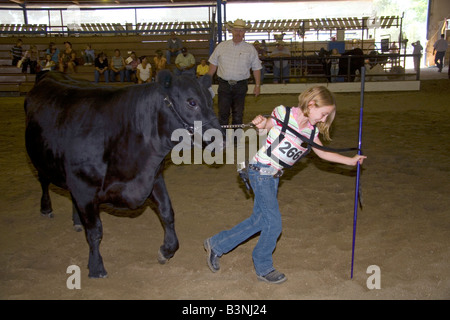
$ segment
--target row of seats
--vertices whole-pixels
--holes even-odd
[[[28,50],[31,45],[35,45],[40,53],[41,59],[44,59],[44,54],[50,42],[54,42],[61,52],[64,48],[64,42],[69,41],[76,52],[77,56],[81,56],[81,52],[85,49],[87,44],[91,44],[96,54],[103,52],[110,58],[113,54],[115,49],[119,49],[123,57],[126,58],[129,51],[135,51],[138,57],[145,55],[153,59],[158,49],[165,50],[169,36],[167,35],[155,35],[151,36],[126,36],[104,37],[93,36],[73,37],[31,37],[21,38],[23,41],[23,51]],[[11,65],[10,50],[16,43],[18,37],[0,37],[0,94],[5,95],[18,95],[23,94],[29,91],[33,85],[35,76],[30,74],[22,74],[20,69]],[[194,56],[198,64],[202,58],[209,57],[209,35],[192,34],[194,35],[178,35],[182,42]],[[82,65],[77,67],[76,72],[73,76],[78,79],[94,81],[94,66],[84,66]]]

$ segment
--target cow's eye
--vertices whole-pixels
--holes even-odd
[[[193,108],[197,107],[197,103],[196,103],[195,99],[191,98],[188,98],[187,101],[188,105]]]

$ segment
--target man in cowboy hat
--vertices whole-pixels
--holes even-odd
[[[218,93],[219,121],[221,125],[228,125],[230,114],[232,115],[232,124],[242,124],[245,99],[248,88],[247,80],[250,76],[250,69],[252,69],[255,81],[254,93],[256,97],[260,93],[261,65],[257,52],[253,45],[249,44],[244,41],[245,32],[251,28],[251,25],[247,24],[241,19],[237,19],[234,23],[228,22],[227,25],[232,34],[232,39],[219,43],[209,59],[210,64],[209,75],[213,76],[216,70],[219,82]]]

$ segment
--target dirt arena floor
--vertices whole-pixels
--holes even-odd
[[[51,219],[41,217],[39,210],[41,191],[36,175],[24,149],[24,124],[23,97],[0,98],[0,299],[194,299],[219,300],[250,299],[254,300],[305,299],[450,299],[450,199],[449,195],[450,169],[450,85],[448,80],[422,81],[422,90],[414,92],[365,93],[363,136],[363,149],[368,158],[364,164],[361,180],[364,207],[358,211],[354,277],[350,280],[354,203],[355,169],[322,161],[314,155],[310,155],[281,178],[279,201],[283,219],[283,231],[274,254],[275,267],[287,275],[288,281],[280,285],[271,285],[257,281],[252,264],[251,253],[258,238],[254,237],[221,258],[221,271],[214,275],[206,266],[203,240],[222,230],[233,226],[250,215],[253,203],[238,180],[235,165],[167,165],[164,173],[176,216],[176,227],[181,247],[167,265],[157,263],[157,252],[163,238],[163,230],[154,211],[148,206],[136,211],[116,212],[105,208],[101,214],[104,231],[101,251],[108,274],[107,279],[89,279],[87,270],[88,248],[84,233],[73,232],[71,217],[72,206],[67,192],[53,186],[51,192],[55,217]],[[358,138],[360,95],[347,93],[337,94],[338,110],[332,133],[334,147],[356,146]],[[278,104],[297,105],[297,95],[247,97],[245,116],[247,122],[259,113],[268,113]],[[81,289],[67,289],[66,282],[69,276],[66,269],[72,265],[80,266],[81,273]],[[381,289],[368,289],[367,282],[372,273],[367,270],[372,264],[379,267]]]

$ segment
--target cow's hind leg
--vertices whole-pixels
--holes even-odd
[[[150,199],[156,203],[157,207],[157,212],[160,218],[164,228],[164,243],[160,248],[158,254],[158,263],[164,264],[171,258],[172,258],[179,247],[178,239],[175,231],[174,222],[174,213],[164,180],[161,171],[156,178],[153,190]]]
[[[53,218],[52,208],[51,201],[49,193],[49,187],[50,183],[48,179],[43,176],[43,175],[39,174],[39,179],[41,186],[42,191],[41,202],[41,207],[40,211],[42,216],[50,218]]]
[[[107,273],[104,267],[102,258],[99,249],[103,234],[102,223],[100,219],[99,206],[94,201],[84,202],[72,194],[74,209],[77,211],[85,230],[86,238],[89,245],[89,260],[88,265],[90,278],[103,278],[107,277]]]
[[[81,232],[83,229],[81,220],[75,204],[72,200],[73,205],[71,206],[73,207],[72,211],[72,215],[73,227],[76,232]]]

